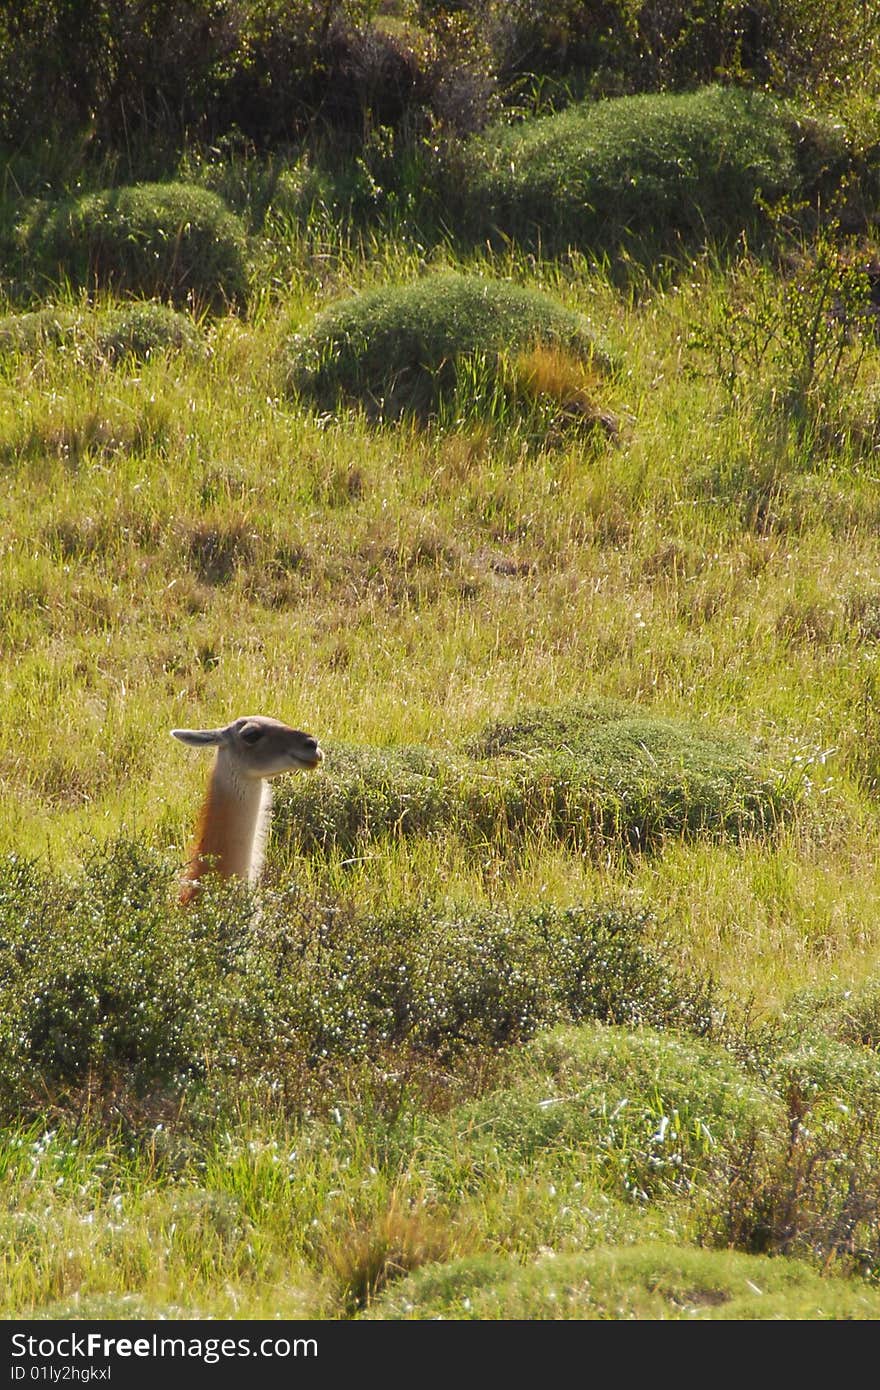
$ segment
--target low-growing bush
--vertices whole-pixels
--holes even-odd
[[[748,1141],[764,1152],[785,1146],[784,1107],[770,1089],[749,1076],[720,1046],[691,1037],[594,1024],[542,1033],[513,1060],[507,1086],[458,1108],[436,1124],[426,1137],[426,1163],[441,1192],[468,1184],[468,1174],[511,1176],[539,1162],[548,1180],[573,1166],[584,1178],[598,1183],[611,1195],[645,1201],[687,1190],[725,1172],[732,1153]]]
[[[676,1246],[658,1240],[576,1253],[551,1252],[523,1264],[502,1254],[476,1256],[424,1266],[381,1293],[364,1316],[377,1319],[529,1319],[739,1320],[874,1319],[880,1310],[880,1295],[860,1282],[825,1277],[805,1263]]]
[[[301,1007],[313,1056],[317,1058],[343,1051],[355,1056],[366,1046],[405,1044],[450,1059],[467,1046],[495,1047],[530,1037],[538,1028],[558,1019],[596,1018],[611,1022],[635,1024],[647,1022],[708,1033],[720,1022],[712,983],[704,979],[684,979],[644,942],[649,915],[601,908],[496,910],[488,909],[437,909],[428,904],[364,919],[360,916],[323,921],[304,947],[302,980],[290,984],[302,994]],[[337,981],[346,980],[348,987],[341,993]]]
[[[283,788],[277,801],[277,825],[303,852],[354,853],[375,838],[454,832],[467,844],[501,850],[523,844],[529,837],[547,837],[582,853],[653,851],[669,836],[768,834],[792,811],[793,793],[778,777],[762,773],[755,750],[745,742],[676,721],[652,718],[612,701],[529,710],[513,721],[492,724],[462,750],[440,756],[423,748],[329,749],[323,778]]]
[[[610,364],[606,351],[588,321],[540,291],[481,276],[447,272],[427,275],[410,284],[380,287],[325,310],[306,332],[296,335],[289,345],[288,382],[292,389],[327,409],[345,400],[359,404],[373,415],[394,417],[406,410],[424,417],[451,395],[460,379],[461,366],[479,355],[490,364],[494,355],[515,353],[541,343],[564,349],[572,358],[604,367]]]
[[[35,284],[65,282],[83,288],[108,287],[114,291],[220,308],[244,300],[247,291],[246,242],[241,222],[216,194],[197,186],[180,183],[140,184],[91,193],[55,204],[41,203],[30,209],[20,228],[20,241]]]
[[[869,449],[872,439],[869,398],[860,389],[860,380],[868,375],[877,337],[873,260],[858,242],[844,236],[838,218],[819,227],[810,238],[793,238],[780,227],[779,240],[785,251],[783,273],[753,255],[744,256],[734,268],[705,328],[695,330],[690,342],[705,355],[708,372],[722,383],[738,407],[747,401],[765,417],[775,415],[808,437],[812,433],[830,438],[862,435]]]
[[[469,174],[458,195],[462,224],[478,239],[499,234],[544,252],[571,248],[611,252],[625,242],[640,255],[668,249],[679,238],[698,245],[710,240],[729,242],[760,219],[762,203],[813,195],[830,165],[844,169],[844,142],[840,132],[805,119],[767,95],[730,88],[713,87],[682,95],[642,95],[575,105],[559,114],[510,127],[494,126],[469,147]]]
[[[228,973],[234,962],[236,942],[192,930],[192,924],[168,911],[166,888],[159,863],[131,846],[119,844],[108,854],[95,855],[80,880],[61,880],[32,863],[10,858],[0,872],[0,1106],[13,1108],[39,1096],[52,1099],[76,1086],[165,1088],[202,1074],[209,1057],[222,1047],[224,1008],[228,1003]]]
[[[219,1095],[226,1079],[238,1077],[282,1089],[310,1068],[336,1067],[371,1057],[418,1054],[448,1063],[473,1049],[490,1050],[529,1037],[549,1022],[581,1018],[711,1031],[720,1017],[711,981],[679,975],[647,941],[648,915],[595,906],[572,909],[440,909],[430,903],[369,914],[346,905],[305,903],[295,892],[264,896],[258,920],[246,895],[215,884],[192,912],[182,912],[173,901],[173,875],[160,861],[131,844],[121,843],[94,857],[78,878],[62,878],[35,864],[11,858],[0,865],[0,1112],[18,1112],[90,1089],[96,1093],[167,1094],[210,1077]]]
[[[774,1155],[760,1152],[749,1142],[735,1158],[736,1179],[718,1190],[703,1219],[707,1237],[748,1250],[787,1255],[801,1255],[876,1279],[880,1266],[880,1131],[877,1118],[880,1081],[876,1052],[857,1039],[846,1043],[837,1039],[833,1010],[812,1020],[804,1016],[805,1036],[793,1046],[772,1057],[767,1079],[785,1104],[787,1137],[783,1150]]]
[[[128,357],[138,361],[145,361],[155,354],[167,351],[200,352],[203,346],[202,338],[190,318],[167,305],[150,301],[128,303],[97,311],[83,312],[62,308],[47,308],[0,318],[0,355],[10,352],[39,357],[49,347],[71,353],[82,364],[106,362],[111,364]]]

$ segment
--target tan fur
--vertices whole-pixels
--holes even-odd
[[[261,864],[242,863],[241,844],[242,830],[241,826],[242,802],[217,774],[217,759],[199,813],[194,838],[179,897],[181,903],[190,903],[198,892],[199,882],[206,873],[216,872],[222,877],[242,876],[252,881]],[[261,785],[259,791],[264,796],[270,789]]]

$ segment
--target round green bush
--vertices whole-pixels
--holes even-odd
[[[22,230],[25,251],[38,278],[55,283],[66,280],[75,287],[106,287],[139,295],[218,308],[244,300],[247,291],[246,240],[242,224],[216,193],[186,183],[142,184],[94,192],[55,205],[41,204],[30,216]]]
[[[190,318],[170,306],[152,301],[128,303],[101,310],[84,312],[61,308],[47,308],[0,318],[0,354],[11,352],[36,357],[50,347],[69,352],[81,362],[113,363],[128,357],[140,362],[164,351],[200,352],[204,346],[201,336]]]
[[[585,1252],[567,1253],[551,1250],[525,1263],[504,1254],[485,1254],[429,1264],[390,1284],[362,1315],[367,1319],[621,1320],[862,1320],[879,1316],[880,1295],[865,1282],[827,1276],[803,1261],[671,1245],[660,1240],[648,1240],[631,1245],[604,1246]]]
[[[844,149],[842,136],[832,128],[801,120],[787,107],[763,93],[716,86],[685,94],[649,94],[578,104],[556,115],[492,129],[469,149],[469,178],[460,197],[463,221],[472,235],[482,238],[498,232],[546,251],[571,247],[612,250],[627,240],[664,247],[679,237],[698,242],[735,236],[758,217],[761,200],[772,203],[785,196],[809,196],[827,165],[839,162]]]
[[[562,347],[576,358],[607,367],[610,360],[588,321],[538,290],[472,274],[438,272],[409,283],[378,288],[330,307],[317,318],[309,330],[294,337],[289,345],[288,386],[325,408],[333,408],[342,398],[361,404],[370,414],[394,417],[407,410],[422,416],[437,408],[442,398],[454,389],[462,361],[527,348],[539,343]]]
[[[557,841],[578,852],[606,853],[609,846],[630,851],[655,851],[669,836],[769,834],[790,814],[794,794],[781,778],[762,773],[754,745],[707,728],[647,715],[635,707],[608,700],[526,709],[511,720],[492,723],[459,752],[438,757],[425,748],[328,749],[326,772],[319,785],[307,781],[280,789],[275,826],[303,851],[359,853],[369,841],[386,836],[457,834],[465,844],[511,847],[534,835]]]
[[[540,1161],[548,1173],[576,1170],[614,1195],[644,1201],[688,1189],[722,1171],[731,1154],[750,1141],[766,1150],[781,1150],[785,1134],[785,1110],[773,1091],[748,1075],[721,1047],[706,1040],[642,1028],[636,1030],[594,1023],[542,1032],[513,1058],[511,1080],[505,1087],[458,1108],[426,1133],[426,1163],[441,1191],[468,1185],[467,1173],[512,1177]]]
[[[204,342],[191,318],[167,305],[149,301],[127,303],[105,311],[98,317],[97,346],[100,355],[107,360],[116,361],[129,356],[137,360],[148,360],[151,356],[166,351],[178,351],[197,355],[204,351]]]

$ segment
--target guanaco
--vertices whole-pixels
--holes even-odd
[[[211,871],[223,877],[239,877],[253,885],[261,871],[271,815],[272,797],[269,779],[286,771],[315,769],[323,760],[323,753],[316,737],[271,718],[263,716],[244,716],[221,728],[206,730],[172,729],[171,735],[192,747],[216,747],[216,753],[196,828],[195,841],[181,881],[179,902],[188,905],[198,893],[201,878]]]

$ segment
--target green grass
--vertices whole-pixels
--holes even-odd
[[[306,1316],[436,1317],[872,1317],[877,1289],[853,1272],[877,1273],[876,1123],[861,1154],[852,1146],[853,1130],[832,1129],[831,1111],[759,1076],[717,1044],[663,1032],[594,1024],[547,1033],[488,1073],[458,1081],[430,1069],[378,1072],[374,1064],[321,1078],[324,1114],[287,1112],[278,1090],[223,1098],[215,1086],[164,1101],[154,1092],[139,1105],[117,1093],[112,1126],[84,1098],[76,1120],[7,1124],[0,1138],[0,1179],[4,1187],[2,1312],[58,1318]],[[720,1219],[740,1215],[737,1238]]]

